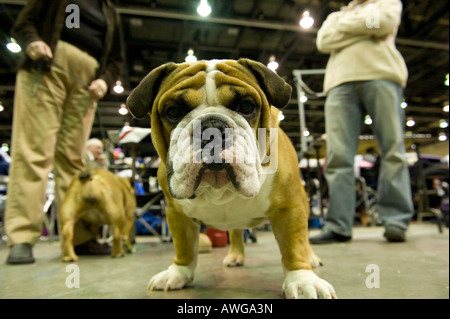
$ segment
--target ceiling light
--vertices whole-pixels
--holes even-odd
[[[267,66],[268,66],[268,68],[275,72],[279,65],[276,61],[271,61],[273,62],[269,62]]]
[[[267,65],[268,68],[275,72],[276,72],[276,71],[279,66],[278,62],[276,62],[275,56],[272,55],[269,60],[269,63]]]
[[[121,81],[116,81],[116,85],[113,87],[113,91],[117,93],[118,94],[120,94],[124,92],[124,87],[122,85]]]
[[[197,60],[197,58],[194,54],[194,53],[193,49],[189,49],[187,53],[187,57],[186,55],[185,60],[187,62],[196,62]]]
[[[406,124],[408,127],[411,127],[415,125],[415,122],[412,117],[408,117]]]
[[[408,103],[404,100],[403,100],[400,105],[401,107],[401,108],[405,109],[408,105]]]
[[[8,153],[10,149],[8,144],[7,143],[3,143],[0,148],[3,152]]]
[[[0,102],[0,112],[4,111],[4,105],[3,107],[1,100]]]
[[[125,133],[132,130],[129,122],[125,122],[120,132],[123,133]]]
[[[10,42],[6,44],[7,49],[12,52],[14,53],[18,53],[22,50],[20,46],[13,37],[12,37]]]
[[[303,134],[306,138],[307,137],[310,135],[309,129],[308,131],[308,128],[305,128]]]
[[[278,120],[281,121],[285,119],[285,117],[282,111],[279,111],[278,114]]]
[[[448,86],[449,86],[449,74],[446,74],[446,80],[444,82],[445,85]]]
[[[447,102],[444,102],[443,109],[444,112],[449,112],[449,101],[445,101]]]
[[[201,0],[200,3],[200,4],[197,8],[197,13],[202,16],[204,17],[208,16],[211,12],[212,10],[210,6],[208,5],[207,0]]]
[[[301,92],[300,98],[300,102],[302,103],[306,103],[308,100],[308,99],[304,92]]]
[[[438,137],[439,141],[445,141],[447,140],[447,136],[444,132],[440,132]]]
[[[366,115],[364,119],[364,123],[367,125],[370,125],[374,122],[373,121],[370,116],[371,115]]]
[[[441,119],[439,122],[439,127],[442,128],[446,128],[450,125],[449,124],[445,119]]]
[[[311,28],[314,23],[314,19],[310,16],[310,12],[306,10],[307,11],[304,11],[301,18],[299,23],[302,28],[307,29]]]
[[[128,110],[125,104],[122,103],[120,106],[119,111],[118,109],[119,114],[124,115],[128,114]]]

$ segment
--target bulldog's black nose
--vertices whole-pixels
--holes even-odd
[[[202,119],[201,124],[202,136],[201,145],[202,149],[207,145],[214,148],[223,150],[231,146],[230,139],[232,137],[231,130],[225,121],[215,118]]]
[[[218,171],[222,169],[221,165],[224,161],[223,157],[223,150],[224,150],[232,146],[233,138],[232,131],[229,127],[226,122],[219,118],[213,117],[209,117],[201,120],[200,122],[201,130],[194,126],[194,150],[200,150],[202,151],[197,153],[198,160],[202,159],[201,161],[205,164],[210,165],[210,169]]]

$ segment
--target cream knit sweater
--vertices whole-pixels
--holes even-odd
[[[317,34],[317,47],[320,52],[331,54],[326,69],[324,84],[324,91],[327,92],[334,87],[346,82],[382,79],[389,80],[399,83],[402,87],[406,86],[408,74],[407,68],[403,58],[395,45],[395,39],[401,18],[402,4],[400,0],[369,0],[358,6],[355,1],[350,2],[348,6],[344,7],[339,11],[331,13],[324,22]]]

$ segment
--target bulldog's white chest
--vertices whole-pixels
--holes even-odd
[[[238,195],[230,191],[217,190],[216,194],[208,192],[194,199],[187,199],[179,200],[179,203],[182,207],[185,214],[189,217],[197,220],[208,226],[223,230],[240,229],[245,229],[251,227],[257,220],[265,217],[270,205],[270,192],[272,188],[273,175],[264,175],[265,179],[259,193],[255,196],[250,198]]]

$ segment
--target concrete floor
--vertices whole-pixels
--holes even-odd
[[[172,243],[162,243],[154,237],[137,237],[136,252],[119,259],[113,259],[107,256],[81,256],[78,263],[80,274],[80,288],[70,288],[66,287],[66,279],[74,273],[65,271],[68,264],[60,262],[60,251],[59,242],[40,242],[34,247],[35,264],[13,266],[4,264],[9,250],[5,245],[0,245],[0,298],[126,298],[149,299],[280,299],[283,277],[279,251],[271,232],[258,231],[258,242],[253,244],[249,240],[246,246],[246,266],[236,268],[222,268],[222,260],[227,252],[227,248],[214,248],[212,252],[199,255],[199,264],[194,282],[183,290],[169,292],[147,291],[146,287],[151,276],[168,267],[174,255]],[[387,243],[383,237],[383,227],[355,228],[353,240],[347,243],[340,243],[313,247],[322,260],[324,265],[315,271],[319,276],[333,284],[340,299],[418,298],[449,299],[449,232],[447,227],[441,235],[435,224],[425,222],[420,224],[413,223],[408,232],[408,241],[404,243]],[[365,267],[372,264],[379,268],[379,288],[366,288],[366,278],[370,276],[368,281],[374,283],[371,279],[377,273]],[[317,234],[318,230],[312,230],[311,235]]]

